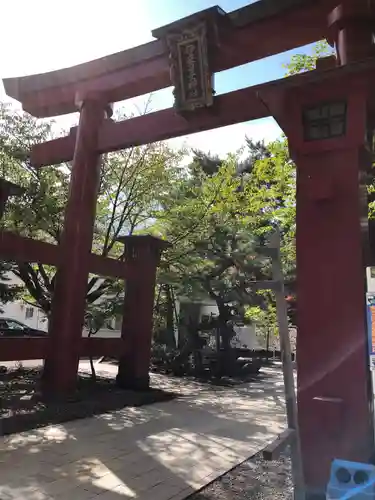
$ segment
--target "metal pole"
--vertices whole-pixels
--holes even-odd
[[[278,229],[272,237],[269,247],[273,250],[272,259],[272,265],[273,279],[278,285],[275,289],[275,294],[281,353],[285,395],[288,428],[294,430],[294,435],[291,441],[291,454],[292,472],[295,489],[294,496],[295,500],[305,500],[304,475],[303,477],[302,458],[297,413],[297,404],[294,380],[293,367],[291,352],[287,311],[287,307],[285,297],[284,280],[283,276],[280,252],[280,234]]]

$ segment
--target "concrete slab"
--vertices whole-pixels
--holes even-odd
[[[280,369],[263,369],[263,375],[257,381],[233,388],[213,387],[159,375],[153,377],[153,384],[180,393],[176,400],[140,408],[128,408],[80,420],[1,438],[0,467],[0,499],[5,500],[62,500],[66,499],[83,500],[139,499],[146,500],[182,500],[258,451],[275,438],[285,427],[282,379]],[[100,368],[110,376],[116,368],[109,365]]]

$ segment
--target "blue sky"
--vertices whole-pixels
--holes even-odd
[[[2,0],[2,17],[4,21],[0,35],[0,77],[9,77],[42,72],[73,65],[126,49],[152,40],[151,30],[198,11],[219,4],[221,8],[228,12],[249,4],[249,0],[148,0],[108,0],[104,1],[80,0],[51,1],[47,0]],[[189,145],[221,154],[235,150],[241,146],[245,135],[258,139],[273,140],[280,134],[280,130],[272,119],[266,119],[224,128],[172,141],[178,147],[184,140]],[[282,65],[288,61],[293,53],[309,52],[312,48],[305,47],[299,49],[229,70],[215,75],[215,91],[219,94],[282,77],[284,73]],[[170,88],[158,92],[153,95],[151,105],[153,110],[169,107],[173,102],[172,92]],[[143,108],[147,99],[147,95],[134,100],[119,104],[132,109],[136,106]],[[66,127],[76,122],[77,117],[73,115],[58,120],[59,126]],[[0,98],[5,99],[4,91],[0,86]]]

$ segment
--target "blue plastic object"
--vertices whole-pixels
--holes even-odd
[[[373,465],[336,459],[332,463],[330,476],[330,480],[327,487],[326,500],[375,500],[375,466]]]

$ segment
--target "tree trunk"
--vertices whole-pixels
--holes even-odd
[[[231,375],[234,369],[233,362],[232,349],[230,343],[231,338],[233,333],[231,329],[228,324],[230,317],[228,313],[228,306],[227,306],[219,300],[216,300],[219,312],[218,323],[218,327],[220,338],[220,343],[221,347],[218,355],[219,371],[220,375]]]
[[[174,324],[174,302],[171,287],[170,285],[166,285],[165,289],[166,291],[166,310],[167,308],[166,316],[166,325],[168,337],[167,336],[168,346],[175,347]]]
[[[91,378],[93,382],[96,382],[97,380],[97,378],[94,364],[93,359],[93,358],[90,354],[89,358],[91,371]],[[91,337],[93,333],[91,330],[90,330],[88,334],[88,338],[92,338]]]
[[[203,375],[204,370],[203,366],[202,357],[201,351],[198,349],[194,349],[193,353],[194,365],[194,375],[198,377]]]
[[[269,360],[269,349],[270,333],[270,329],[268,324],[267,323],[267,327],[266,342],[266,355],[267,363]]]
[[[220,323],[215,329],[215,342],[217,354],[218,356],[220,355],[221,347],[221,340],[220,327]]]

